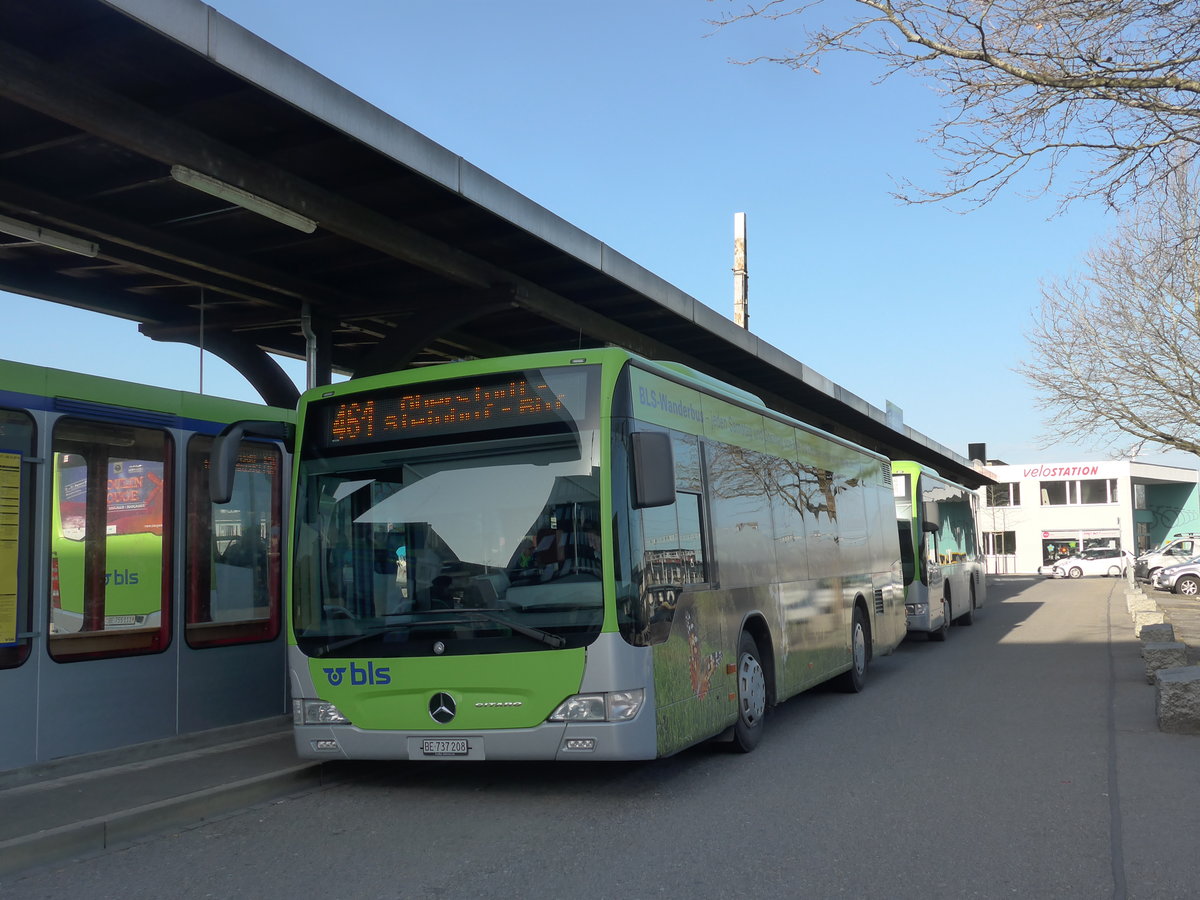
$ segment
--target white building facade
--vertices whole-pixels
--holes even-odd
[[[1042,566],[1091,547],[1113,547],[1139,554],[1177,533],[1200,532],[1200,471],[1126,461],[1008,464],[988,464],[986,469],[998,483],[980,488],[980,530],[989,572],[1003,574],[1034,574]]]

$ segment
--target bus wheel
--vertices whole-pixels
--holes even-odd
[[[740,752],[747,753],[753,750],[761,739],[767,699],[766,675],[760,660],[758,647],[753,637],[748,632],[743,632],[739,641],[737,676],[737,691],[738,717],[734,727],[734,749]]]
[[[861,607],[855,606],[852,620],[851,637],[852,665],[850,669],[838,677],[837,685],[842,691],[848,693],[857,693],[862,691],[865,684],[865,676],[868,658],[867,635],[865,620]]]
[[[974,621],[974,611],[976,607],[976,595],[974,582],[972,581],[970,587],[970,601],[968,610],[961,615],[956,622],[957,625],[964,626],[971,626]]]
[[[928,636],[929,640],[936,641],[945,641],[948,635],[951,622],[951,607],[948,599],[943,596],[942,603],[943,621],[941,626],[936,630],[929,632]]]

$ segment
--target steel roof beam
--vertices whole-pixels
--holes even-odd
[[[296,301],[309,301],[315,305],[344,308],[360,299],[334,288],[297,278],[285,272],[224,253],[202,244],[182,238],[7,180],[0,179],[0,207],[18,214],[33,213],[60,227],[86,233],[101,244],[101,257],[121,261],[144,260],[143,256],[124,256],[115,245],[152,255],[161,261],[151,265],[161,274],[179,278],[189,284],[202,284],[210,275],[208,286],[296,312]],[[240,282],[246,287],[220,285],[224,280]]]
[[[179,164],[213,176],[317,221],[320,227],[461,284],[482,288],[490,286],[482,263],[463,252],[258,159],[179,122],[159,116],[135,102],[90,83],[71,78],[56,67],[6,42],[0,42],[0,94],[18,103],[68,123],[103,140],[155,159],[167,166]]]
[[[516,303],[511,289],[497,289],[453,298],[441,298],[437,304],[426,305],[372,348],[353,369],[354,378],[407,368],[421,351],[441,336],[468,322],[476,320],[495,312],[514,307]]]
[[[226,362],[245,377],[268,405],[295,410],[299,399],[299,392],[289,376],[272,356],[251,340],[226,332],[206,330],[202,341],[184,338],[183,341],[211,353]],[[143,326],[139,329],[150,339],[159,340],[152,327]],[[172,336],[171,341],[181,340]]]

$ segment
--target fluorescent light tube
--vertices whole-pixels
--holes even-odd
[[[57,249],[93,258],[98,255],[99,247],[97,243],[89,241],[47,228],[0,215],[0,232]]]
[[[178,182],[305,233],[310,234],[315,232],[317,222],[271,201],[197,171],[178,165],[172,165],[171,170],[171,177]]]

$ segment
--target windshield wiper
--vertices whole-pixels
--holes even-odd
[[[557,649],[565,645],[566,639],[560,635],[522,624],[497,614],[499,610],[480,608],[472,608],[461,611],[465,614],[473,614],[506,627],[517,633]]]
[[[420,625],[441,624],[452,625],[459,624],[463,618],[481,618],[506,627],[517,633],[557,649],[563,647],[567,641],[562,636],[516,622],[497,614],[498,610],[472,608],[453,611],[435,610],[414,611],[403,615],[421,617],[420,621],[398,622],[376,627],[355,635],[351,635],[317,649],[312,655],[319,657],[326,656],[335,651],[390,632]],[[434,614],[445,618],[424,618]]]
[[[315,650],[313,656],[324,656],[334,651],[380,635],[412,627],[417,622],[407,619],[403,621],[379,625],[357,634],[349,635]],[[427,616],[433,613],[445,616],[446,610],[416,610],[401,614],[407,617],[420,616]],[[440,624],[453,625],[458,621],[454,618],[446,618],[441,620],[423,620],[418,624]],[[310,639],[315,639],[321,635],[303,635]]]
[[[348,636],[334,642],[315,649],[311,655],[318,657],[325,656],[334,651],[389,632],[409,627],[409,623],[394,623],[389,625],[379,626],[358,634]],[[315,635],[305,635],[306,638],[315,638]]]

